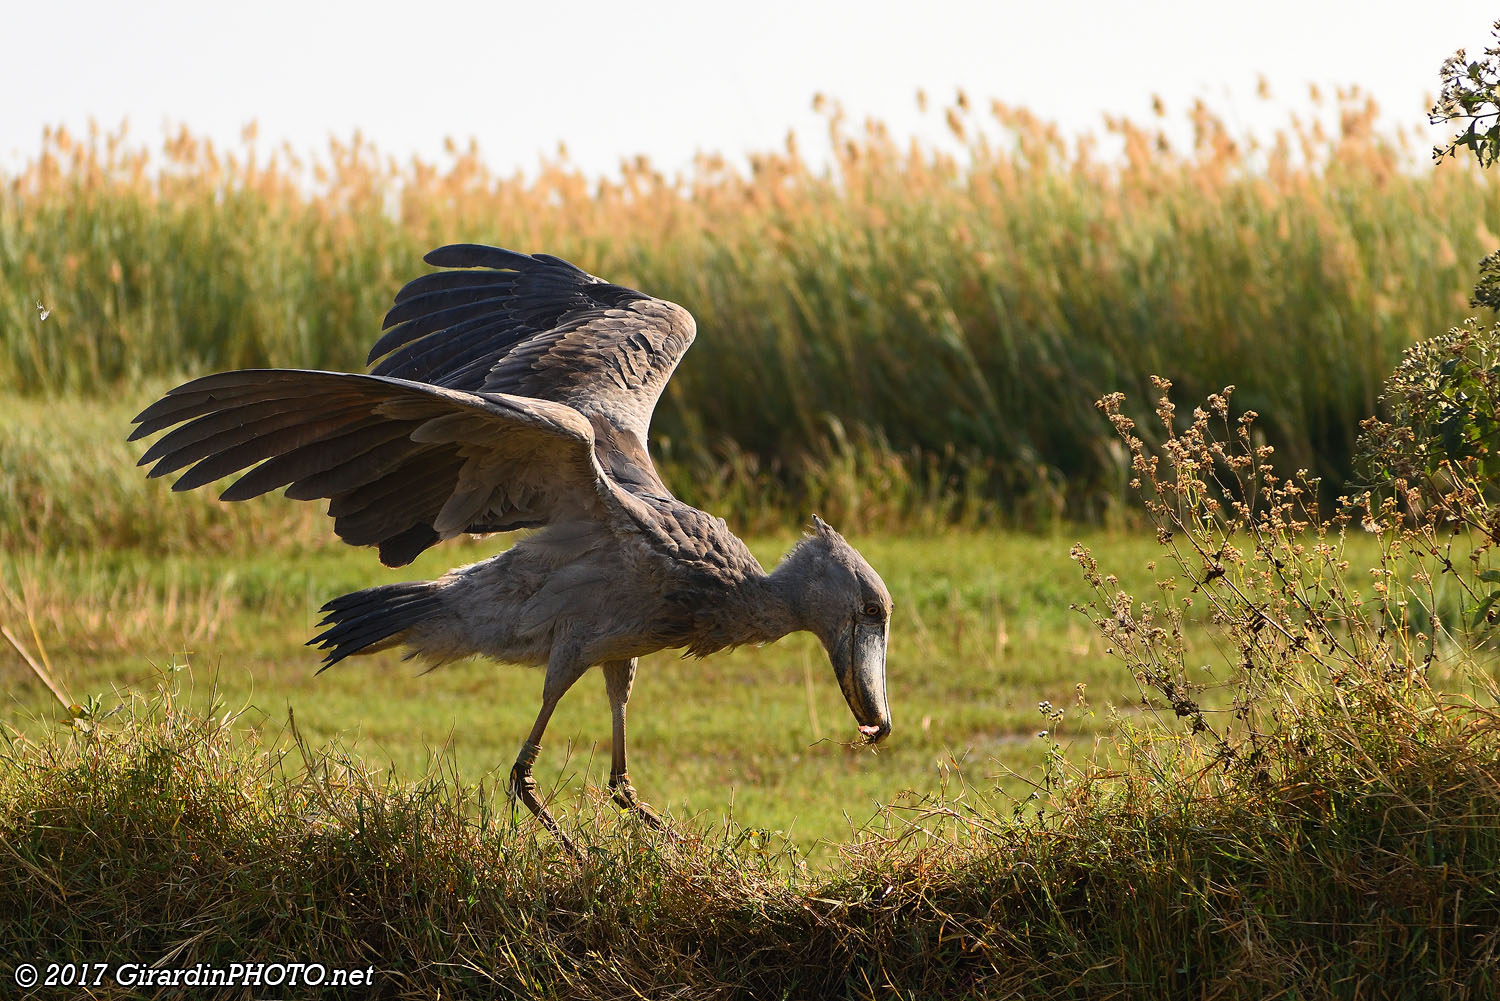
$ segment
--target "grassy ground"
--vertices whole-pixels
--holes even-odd
[[[986,785],[1012,771],[1034,779],[1044,751],[1039,700],[1070,707],[1082,685],[1096,709],[1137,702],[1134,683],[1106,654],[1085,618],[1067,607],[1087,593],[1067,554],[1071,536],[950,533],[937,538],[887,537],[854,540],[885,577],[896,600],[888,674],[896,732],[878,754],[842,746],[855,732],[821,647],[808,635],[695,661],[664,652],[644,660],[631,705],[631,770],[636,786],[657,805],[714,824],[731,810],[745,824],[788,831],[803,848],[844,837],[888,801],[934,794],[958,767],[970,782]],[[137,550],[6,555],[0,569],[10,601],[3,620],[30,651],[43,647],[57,677],[76,701],[129,688],[149,691],[167,675],[189,704],[205,705],[211,692],[275,739],[284,739],[289,711],[314,745],[338,737],[368,762],[413,780],[444,754],[470,779],[505,774],[534,715],[540,692],[540,672],[474,659],[419,676],[393,652],[355,660],[316,677],[317,656],[301,644],[314,632],[317,605],[343,591],[387,580],[429,576],[496,551],[499,540],[438,549],[403,571],[382,569],[370,553],[333,545],[290,552],[155,556]],[[561,771],[565,802],[582,782],[603,786],[609,761],[609,723],[601,680],[589,674],[567,696],[551,725],[539,773],[545,783]],[[59,717],[59,706],[9,647],[0,650],[7,700],[0,720],[33,734]],[[1088,533],[1092,546],[1144,571],[1148,539]],[[1084,754],[1106,721],[1103,713],[1066,722],[1067,738]],[[762,563],[772,564],[793,540],[790,536],[751,540]],[[1006,789],[1024,791],[1020,780],[1004,779]]]
[[[220,504],[211,489],[175,494],[132,464],[144,445],[121,442],[130,417],[157,389],[148,384],[131,391],[141,399],[22,401],[0,415],[0,621],[37,660],[45,659],[74,702],[167,684],[200,709],[219,698],[276,746],[287,743],[289,713],[314,747],[336,738],[366,761],[411,782],[441,762],[471,780],[504,778],[538,707],[539,672],[473,659],[420,676],[393,651],[352,661],[317,676],[318,656],[302,644],[316,632],[319,605],[338,594],[387,581],[427,578],[499,551],[504,538],[441,546],[400,571],[381,568],[372,551],[351,549],[334,540],[319,505],[267,498],[243,504]],[[887,803],[919,801],[960,780],[1025,796],[1052,746],[1038,702],[1070,708],[1062,726],[1063,745],[1075,761],[1089,756],[1113,709],[1135,713],[1141,701],[1134,678],[1112,657],[1086,617],[1068,607],[1090,595],[1067,551],[1083,539],[1135,594],[1150,591],[1157,544],[1137,531],[1061,528],[1035,533],[934,528],[925,532],[849,536],[884,576],[896,600],[888,678],[896,732],[877,754],[844,746],[856,733],[820,645],[808,634],[695,661],[664,652],[644,661],[631,704],[631,773],[638,790],[657,806],[712,826],[731,813],[746,825],[787,832],[798,846],[820,858]],[[602,787],[607,777],[610,735],[602,681],[590,674],[569,693],[550,726],[538,775],[570,810],[583,789]],[[33,734],[52,726],[61,709],[9,643],[0,644],[0,676],[6,683],[0,721]],[[787,529],[749,540],[764,565],[772,565],[797,537]],[[1221,654],[1193,628],[1194,654],[1217,664]],[[1073,711],[1081,685],[1090,709]]]
[[[671,811],[685,839],[671,844],[617,814],[602,797],[609,729],[601,684],[586,677],[555,716],[539,773],[555,777],[562,821],[586,849],[580,864],[508,809],[499,786],[537,704],[537,673],[474,661],[419,677],[391,654],[314,675],[316,658],[303,644],[326,597],[385,580],[428,575],[495,550],[498,539],[440,548],[399,573],[330,540],[316,510],[274,498],[235,507],[145,484],[118,438],[125,401],[7,411],[0,499],[0,681],[8,695],[0,713],[0,978],[55,958],[181,966],[313,961],[377,971],[376,997],[961,997],[1490,998],[1500,986],[1499,718],[1490,655],[1445,640],[1424,664],[1421,609],[1466,622],[1465,606],[1423,585],[1432,563],[1403,564],[1374,601],[1375,539],[1359,531],[1336,552],[1286,530],[1232,558],[1212,530],[1173,565],[1150,534],[1128,531],[851,533],[896,597],[889,676],[896,730],[877,755],[840,744],[853,730],[820,649],[806,636],[695,662],[659,655],[644,663],[632,703],[632,776],[646,797]],[[1175,619],[1114,598],[1117,588],[1160,599],[1185,615],[1180,642]],[[91,711],[69,720],[26,658]],[[1091,589],[1067,550],[1080,537],[1103,568]],[[1179,712],[1143,713],[1132,669]],[[768,564],[794,541],[786,531],[750,539]],[[1327,640],[1362,635],[1372,660],[1335,656]],[[1154,581],[1191,573],[1205,586],[1153,592]],[[1307,590],[1343,603],[1304,613]],[[1104,631],[1068,605],[1093,599]],[[1111,642],[1132,644],[1130,669],[1110,654]],[[153,996],[107,984],[103,996]]]

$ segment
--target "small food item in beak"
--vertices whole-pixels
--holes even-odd
[[[865,725],[861,724],[858,728],[861,733],[868,737],[872,737],[880,731],[880,727],[873,725]]]

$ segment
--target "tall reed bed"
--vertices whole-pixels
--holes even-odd
[[[1294,121],[1268,144],[1241,140],[1205,105],[1191,109],[1192,142],[1174,145],[1165,122],[1108,121],[1102,134],[1073,140],[1024,110],[959,98],[944,114],[953,137],[947,144],[902,144],[880,122],[850,123],[834,104],[822,102],[834,154],[826,169],[803,156],[796,137],[740,167],[710,154],[676,177],[636,159],[611,180],[593,180],[561,158],[531,176],[496,174],[472,147],[453,146],[446,164],[392,161],[359,136],[311,162],[248,142],[238,152],[218,148],[185,130],[149,151],[124,132],[46,133],[39,155],[0,186],[0,387],[36,395],[75,391],[131,397],[136,378],[251,365],[358,367],[395,289],[422,268],[419,255],[436,244],[470,239],[562,255],[595,272],[686,304],[699,318],[701,337],[662,403],[658,448],[688,488],[709,469],[737,468],[740,484],[772,483],[795,500],[818,496],[829,456],[876,455],[921,497],[938,487],[1049,512],[1096,513],[1121,494],[1126,461],[1092,402],[1109,390],[1146,398],[1149,373],[1164,373],[1190,394],[1235,382],[1238,403],[1271,416],[1262,429],[1289,463],[1343,481],[1358,425],[1403,347],[1462,318],[1473,262],[1500,244],[1500,196],[1477,170],[1421,167],[1415,138],[1381,125],[1374,104],[1350,92],[1306,120],[1340,119],[1336,129]]]

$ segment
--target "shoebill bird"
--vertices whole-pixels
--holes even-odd
[[[324,605],[323,631],[309,642],[326,651],[324,669],[350,656],[397,647],[434,665],[478,653],[505,662],[546,666],[540,710],[511,771],[510,788],[566,848],[573,847],[539,799],[532,771],[549,718],[565,692],[594,665],[601,666],[612,715],[611,794],[618,804],[661,826],[630,784],[625,753],[626,709],[639,656],[677,647],[697,656],[806,629],[820,638],[862,736],[873,744],[891,731],[884,671],[892,599],[878,574],[837,532],[815,516],[809,534],[768,574],[721,519],[681,502],[663,484],[646,450],[650,420],[664,387],[695,335],[695,320],[682,307],[594,277],[560,258],[458,244],[433,251],[424,260],[441,270],[413,279],[399,292],[370,355],[369,374],[283,369],[242,370],[210,375],[177,387],[136,417],[132,440],[167,430],[141,458],[153,478],[185,469],[173,489],[191,489],[245,471],[220,496],[236,502],[282,487],[295,500],[327,499],[335,533],[350,545],[377,546],[383,564],[401,567],[439,541],[468,533],[536,529],[503,553],[432,580],[385,584],[338,597]]]

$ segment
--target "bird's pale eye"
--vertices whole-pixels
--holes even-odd
[[[876,603],[872,602],[866,604],[863,609],[863,614],[872,618],[881,616],[882,612],[881,606]]]

